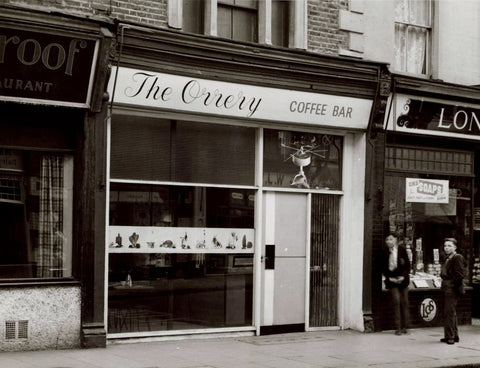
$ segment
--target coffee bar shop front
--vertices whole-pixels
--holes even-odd
[[[480,172],[478,167],[480,148],[480,106],[461,100],[443,99],[398,93],[393,97],[392,110],[387,126],[384,165],[383,204],[382,220],[384,235],[395,231],[399,236],[399,242],[405,245],[412,265],[410,289],[410,322],[412,327],[442,326],[442,308],[440,270],[445,258],[443,250],[444,237],[455,237],[458,242],[458,252],[466,259],[466,293],[459,300],[457,313],[460,324],[470,324],[472,315],[478,317],[480,281],[480,198],[478,194]],[[377,300],[383,300],[383,304],[377,302],[377,316],[381,316],[381,329],[393,329],[393,315],[389,309],[379,305],[387,305],[388,293],[384,288]]]
[[[303,331],[319,327],[363,329],[361,292],[363,212],[366,132],[373,100],[236,83],[121,66],[113,69],[109,89],[113,104],[109,133],[109,216],[106,245],[108,267],[107,304],[108,338],[119,338],[209,333],[215,332],[257,334],[292,331]]]

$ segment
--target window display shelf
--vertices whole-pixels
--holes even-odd
[[[242,228],[211,228],[189,227],[114,226],[110,226],[108,233],[108,247],[110,253],[239,253],[254,253],[254,240],[255,234],[254,229]]]
[[[152,248],[142,247],[138,248],[118,247],[109,247],[109,253],[112,254],[233,254],[231,253],[239,254],[237,253],[253,254],[254,252],[253,248],[247,248],[219,249],[193,248],[188,249],[178,248]]]

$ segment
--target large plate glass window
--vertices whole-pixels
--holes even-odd
[[[45,279],[71,277],[72,271],[73,160],[72,155],[36,151],[16,150],[0,148],[0,229],[3,239],[0,245],[0,279],[37,278]]]
[[[252,310],[255,190],[253,186],[255,162],[255,129],[249,128],[166,120],[131,116],[114,116],[112,122],[109,239],[109,303],[108,333],[123,333],[247,326],[252,326]]]
[[[343,137],[334,135],[264,129],[264,170],[263,185],[270,187],[284,187],[306,189],[316,189],[341,190],[341,184]]]
[[[436,288],[440,287],[440,266],[445,257],[443,249],[444,238],[453,237],[458,240],[458,251],[466,258],[466,265],[471,263],[472,235],[472,219],[474,156],[472,152],[464,151],[452,151],[429,148],[418,148],[390,146],[386,151],[383,218],[385,235],[391,232],[398,234],[400,244],[405,245],[412,264],[412,282],[414,287],[423,287]],[[471,279],[468,274],[466,280]]]

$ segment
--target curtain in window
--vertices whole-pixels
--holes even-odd
[[[63,277],[63,265],[64,241],[65,237],[63,233],[63,186],[63,172],[64,160],[62,156],[50,155],[43,155],[41,162],[40,191],[39,216],[39,243],[35,258],[37,263],[37,277]]]
[[[397,70],[417,74],[427,74],[427,64],[428,40],[431,29],[431,19],[430,0],[418,0],[414,1],[408,0],[395,0],[395,64]]]

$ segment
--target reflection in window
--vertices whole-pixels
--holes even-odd
[[[123,226],[153,226],[176,227],[244,228],[254,228],[254,191],[243,189],[213,188],[186,186],[143,185],[111,183],[110,196],[110,225]]]
[[[0,278],[38,278],[69,277],[73,274],[71,270],[72,242],[72,209],[73,187],[73,157],[66,155],[14,150],[0,150],[0,231],[4,239],[0,247]]]
[[[322,189],[341,190],[341,172],[342,150],[343,141],[342,137],[322,134],[316,134],[301,132],[270,130],[264,130],[264,185],[276,187],[290,187],[308,189]]]

